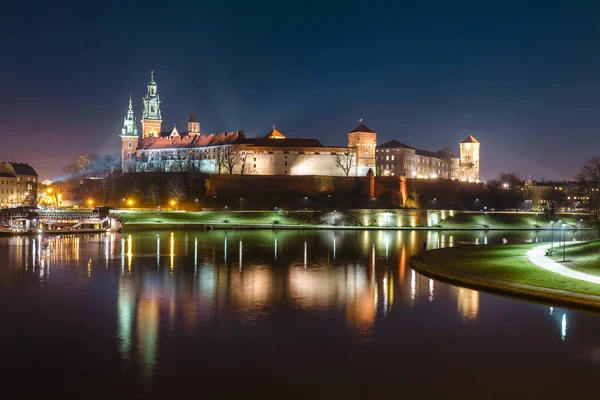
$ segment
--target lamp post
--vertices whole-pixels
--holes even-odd
[[[308,198],[307,195],[304,199],[305,201],[305,211],[307,211]]]
[[[278,222],[278,207],[275,207],[275,220],[277,224]]]
[[[554,221],[552,221],[550,222],[551,226],[551,248],[550,253],[552,253],[553,249],[553,231]]]
[[[582,237],[583,231],[582,233],[583,227],[583,219],[581,219],[579,220],[580,228],[579,226],[580,234],[580,241],[583,241]]]
[[[243,198],[240,198],[240,211],[244,210],[243,209]]]
[[[197,198],[195,199],[196,211],[198,211],[198,203],[199,205],[198,201],[199,201]]]
[[[566,260],[566,223],[564,223],[562,224],[563,232],[563,262],[567,261]]]

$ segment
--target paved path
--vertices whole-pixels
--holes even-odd
[[[600,276],[596,276],[573,270],[551,259],[545,255],[551,245],[548,244],[535,247],[527,251],[526,255],[531,262],[540,267],[549,271],[568,277],[592,283],[600,284]]]

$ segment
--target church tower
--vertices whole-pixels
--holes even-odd
[[[480,179],[480,142],[476,140],[473,136],[470,135],[460,143],[460,179],[465,181],[474,182],[478,182]]]
[[[156,82],[154,80],[154,72],[151,70],[151,78],[147,85],[147,94],[143,97],[144,109],[142,117],[142,138],[151,137],[159,137],[161,130],[162,117],[160,109],[160,101]]]
[[[196,116],[194,111],[193,111],[189,119],[187,124],[188,130],[188,135],[200,135],[200,124]]]
[[[355,168],[356,176],[366,176],[369,170],[370,169],[374,171],[376,170],[375,156],[376,140],[376,132],[365,126],[362,119],[361,119],[358,127],[348,133],[348,147],[356,150]]]
[[[122,142],[122,171],[127,172],[129,162],[133,157],[133,155],[138,147],[139,139],[137,127],[132,105],[132,100],[130,95],[129,101],[129,105],[122,130],[121,136]]]

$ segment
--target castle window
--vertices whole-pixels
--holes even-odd
[[[371,149],[371,145],[369,143],[368,147],[369,151]]]
[[[128,148],[131,149],[132,147],[132,143],[130,142],[128,142]]]
[[[254,164],[254,168],[256,168],[256,164]]]
[[[369,153],[367,152],[365,152],[365,157],[368,157]]]
[[[254,157],[254,161],[256,161],[256,157]]]
[[[285,160],[285,166],[289,165],[288,164],[287,160],[286,162]]]
[[[395,157],[393,154],[391,157],[392,162],[393,160],[394,162]]]
[[[289,173],[287,172],[289,171],[285,170],[285,174]]]
[[[362,145],[364,150],[366,148],[366,144],[365,144]]]
[[[389,159],[389,156],[386,156],[386,161],[390,160]]]

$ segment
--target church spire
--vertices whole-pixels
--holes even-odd
[[[157,84],[154,79],[154,71],[151,71],[151,75],[150,80],[147,85],[147,92],[143,99],[144,108],[142,118],[142,130],[143,137],[153,136],[155,137],[160,134],[162,118],[160,107],[160,100],[158,92]]]
[[[137,128],[132,103],[132,99],[130,94],[128,109],[124,121],[124,125],[122,129],[122,136],[137,136]]]

